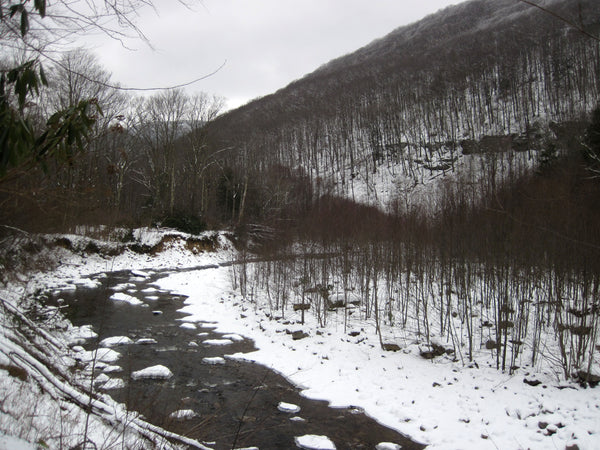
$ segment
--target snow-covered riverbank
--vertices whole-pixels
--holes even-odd
[[[417,345],[409,345],[397,352],[382,351],[373,324],[365,324],[360,328],[350,327],[344,333],[344,318],[341,310],[337,318],[330,317],[327,329],[320,329],[311,315],[306,315],[306,325],[300,325],[300,312],[291,312],[284,318],[277,318],[250,301],[244,300],[231,290],[229,273],[221,268],[198,272],[174,274],[159,282],[161,287],[189,296],[184,311],[190,314],[188,321],[213,320],[219,324],[217,331],[241,334],[254,340],[259,350],[248,354],[232,355],[232,358],[250,359],[275,369],[304,389],[304,395],[312,398],[329,400],[333,406],[357,406],[382,423],[434,448],[445,449],[471,449],[566,448],[595,449],[600,443],[600,390],[584,389],[574,384],[560,382],[550,374],[519,372],[511,377],[487,365],[490,361],[480,360],[479,365],[468,367],[444,357],[431,361],[421,358]],[[293,340],[293,332],[301,330],[309,336],[300,340]],[[536,387],[525,383],[524,379],[540,381]]]
[[[403,329],[390,330],[405,344],[398,352],[382,351],[373,323],[350,319],[346,327],[342,310],[329,316],[327,328],[320,328],[313,316],[307,313],[305,325],[300,324],[300,312],[286,311],[285,318],[269,311],[257,292],[252,299],[243,299],[232,288],[230,268],[217,266],[237,257],[225,239],[220,237],[219,252],[196,252],[182,240],[172,239],[151,255],[128,251],[110,257],[58,247],[48,256],[60,264],[53,270],[20,277],[22,281],[8,283],[1,292],[2,298],[16,305],[24,295],[43,289],[60,289],[91,282],[89,274],[124,269],[134,270],[179,269],[214,264],[214,269],[176,272],[158,281],[160,287],[188,296],[184,310],[188,315],[185,321],[215,321],[220,332],[238,334],[254,340],[258,350],[252,353],[232,355],[264,364],[283,374],[303,389],[307,397],[328,400],[337,407],[351,405],[362,409],[382,423],[434,448],[444,449],[453,448],[471,449],[564,448],[595,449],[600,443],[600,391],[559,380],[551,373],[536,373],[521,370],[511,377],[491,367],[492,361],[483,353],[477,357],[477,365],[466,366],[447,356],[425,361],[419,354],[419,347]],[[7,415],[5,406],[0,414],[0,431],[35,442],[40,438],[55,448],[60,428],[71,427],[69,433],[81,433],[80,427],[86,417],[82,410],[39,392],[31,380],[22,381],[0,369],[0,389],[11,405],[11,413]],[[32,409],[36,410],[34,433],[26,434],[14,414],[28,415]],[[94,438],[98,439],[114,428],[92,414]],[[148,246],[161,241],[161,234],[147,231],[142,235]],[[60,420],[60,406],[74,410]],[[65,338],[65,333],[57,331],[58,338]],[[9,333],[5,327],[3,340]],[[124,434],[115,430],[117,437]],[[70,237],[75,242],[80,238]]]

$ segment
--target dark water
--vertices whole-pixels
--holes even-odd
[[[88,342],[87,349],[93,349],[101,339],[113,336],[127,336],[134,340],[142,338],[154,338],[158,343],[148,345],[134,344],[112,347],[122,355],[117,363],[124,371],[110,376],[122,378],[126,384],[124,389],[109,390],[109,394],[117,401],[126,403],[129,409],[140,412],[148,421],[170,430],[199,440],[216,449],[227,449],[254,446],[264,449],[295,449],[294,437],[309,434],[324,435],[333,441],[338,449],[374,449],[379,442],[393,442],[401,445],[403,449],[422,449],[423,445],[415,443],[393,430],[384,427],[355,408],[329,408],[326,402],[309,400],[301,396],[296,388],[275,372],[256,364],[226,359],[224,365],[212,365],[202,362],[202,358],[221,356],[238,352],[249,352],[255,349],[253,342],[247,339],[224,346],[210,346],[202,344],[202,340],[222,338],[220,334],[213,332],[209,310],[204,322],[198,323],[198,330],[191,330],[180,327],[184,314],[177,312],[183,305],[184,298],[165,292],[141,292],[152,286],[152,282],[167,273],[155,274],[146,279],[135,278],[130,272],[118,272],[96,278],[103,284],[97,288],[79,288],[73,292],[64,291],[57,295],[68,303],[67,314],[75,325],[91,324],[99,335],[97,339]],[[129,373],[161,363],[172,371],[174,376],[168,380],[132,380]],[[148,308],[108,299],[115,291],[111,288],[122,283],[132,283],[126,293],[144,301]],[[169,414],[180,409],[193,410],[197,416],[191,419],[181,420],[169,418]],[[296,415],[277,410],[280,401],[300,406],[301,410]],[[301,417],[304,421],[289,420],[295,416]],[[190,346],[190,342],[195,342],[198,346]],[[156,295],[159,299],[148,299]]]

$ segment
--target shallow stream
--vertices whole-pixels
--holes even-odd
[[[359,408],[330,408],[326,402],[306,399],[300,395],[299,390],[277,373],[257,364],[224,358],[224,364],[208,364],[203,358],[223,357],[240,352],[252,352],[255,348],[251,340],[235,336],[233,342],[227,345],[205,345],[204,340],[223,339],[223,335],[215,332],[209,315],[193,329],[182,327],[184,314],[179,312],[185,299],[157,287],[153,282],[173,272],[151,272],[148,277],[136,276],[129,271],[102,274],[92,277],[100,286],[92,288],[79,286],[76,291],[62,291],[56,295],[67,303],[66,314],[75,326],[90,324],[99,336],[85,345],[88,350],[94,349],[102,339],[114,336],[126,336],[135,340],[153,338],[157,343],[120,345],[112,348],[122,355],[116,363],[123,371],[109,374],[111,378],[122,378],[125,387],[107,391],[115,400],[125,403],[130,410],[138,411],[150,422],[186,436],[197,439],[216,450],[251,447],[263,449],[296,449],[294,437],[310,434],[327,436],[338,449],[374,449],[379,442],[391,442],[400,445],[402,449],[419,449],[423,447],[395,431],[385,427],[364,414]],[[160,364],[167,367],[174,375],[168,379],[131,379],[132,372]],[[109,299],[117,290],[144,302],[138,305]],[[196,416],[183,419],[172,418],[170,414],[179,410],[193,410]],[[296,405],[301,409],[296,413],[278,410],[280,402]]]

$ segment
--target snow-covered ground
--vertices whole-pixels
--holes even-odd
[[[175,272],[156,283],[160,289],[168,289],[187,296],[185,309],[185,323],[204,321],[215,322],[224,339],[234,340],[237,335],[253,339],[258,350],[251,353],[230,355],[229,358],[247,359],[266,365],[281,373],[301,388],[306,397],[329,400],[333,406],[352,406],[363,409],[376,420],[436,449],[493,449],[600,448],[600,388],[586,390],[575,384],[560,381],[548,374],[519,372],[512,376],[502,373],[479,359],[479,366],[466,367],[445,356],[428,361],[420,357],[418,345],[410,342],[397,352],[383,352],[373,324],[352,322],[345,329],[343,309],[329,317],[327,328],[321,328],[311,314],[306,314],[306,324],[300,325],[300,312],[286,311],[286,318],[279,318],[262,308],[260,298],[244,299],[233,290],[230,268],[218,265],[236,258],[235,252],[221,239],[221,251],[214,253],[197,253],[186,247],[182,241],[172,240],[155,254],[141,255],[128,251],[112,257],[54,248],[51,257],[61,262],[53,271],[20,275],[20,281],[8,283],[0,292],[2,299],[18,306],[24,296],[39,289],[59,289],[90,281],[89,274],[120,269],[136,270],[140,277],[156,269],[213,266],[202,270]],[[62,427],[71,427],[78,434],[86,416],[81,409],[40,391],[35,382],[19,380],[0,368],[0,397],[6,399],[0,412],[0,443],[8,442],[11,436],[34,442],[49,442],[51,447],[60,447],[56,438]],[[98,439],[114,429],[113,437],[125,434],[92,414],[91,437]],[[326,437],[299,436],[297,443],[309,445],[326,441]],[[160,241],[160,234],[147,231],[143,235],[149,242]],[[31,415],[32,409],[38,412],[31,420],[33,428],[18,423]],[[303,330],[308,336],[294,341],[292,332]],[[4,348],[10,332],[4,328],[0,337]],[[524,378],[540,380],[540,384],[534,387],[524,382]],[[73,412],[67,416],[59,412],[61,406]],[[57,332],[60,339],[67,339],[69,333]],[[227,359],[213,363],[228,363]],[[58,423],[56,417],[66,417]]]
[[[258,351],[251,353],[231,355],[231,357],[255,361],[275,369],[303,389],[303,394],[310,398],[330,400],[332,406],[357,406],[380,422],[434,448],[445,449],[531,449],[562,448],[576,444],[581,449],[594,449],[600,446],[600,389],[582,389],[577,385],[558,381],[545,374],[521,373],[510,376],[490,367],[466,367],[448,358],[426,360],[420,357],[418,345],[409,345],[397,353],[381,350],[374,327],[359,327],[360,334],[352,337],[344,331],[344,318],[341,310],[337,320],[328,319],[330,324],[322,330],[307,313],[305,326],[300,325],[300,312],[291,312],[283,319],[278,320],[266,311],[256,308],[256,304],[245,300],[231,290],[230,274],[221,268],[195,272],[174,274],[158,282],[160,286],[189,296],[184,309],[190,322],[210,320],[218,321],[218,332],[240,334],[255,340]],[[302,330],[310,336],[300,340],[293,340],[291,332]],[[542,383],[534,387],[524,382],[524,377],[537,379]]]

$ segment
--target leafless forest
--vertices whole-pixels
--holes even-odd
[[[75,151],[75,142],[62,147],[61,158],[4,162],[0,180],[0,204],[4,234],[13,229],[68,232],[81,225],[130,228],[157,223],[195,233],[211,227],[235,230],[240,250],[254,261],[235,268],[236,283],[245,295],[267,290],[270,308],[283,314],[295,307],[314,315],[325,328],[332,309],[357,305],[365,320],[375,320],[384,347],[386,328],[410,329],[435,351],[451,351],[467,364],[481,348],[494,353],[499,370],[510,371],[527,361],[533,365],[542,357],[560,368],[560,376],[586,378],[598,347],[600,268],[600,189],[598,177],[600,148],[600,46],[595,36],[600,29],[600,10],[594,0],[555,2],[554,16],[518,1],[469,1],[402,28],[352,54],[333,61],[278,92],[221,115],[224,99],[173,89],[135,98],[119,89],[93,55],[81,49],[65,53],[59,63],[45,69],[50,87],[20,109],[35,124],[43,124],[55,113],[92,97],[101,110],[83,144],[85,151]],[[372,183],[388,181],[390,193],[376,205]],[[3,58],[0,62],[7,69],[13,62]]]

